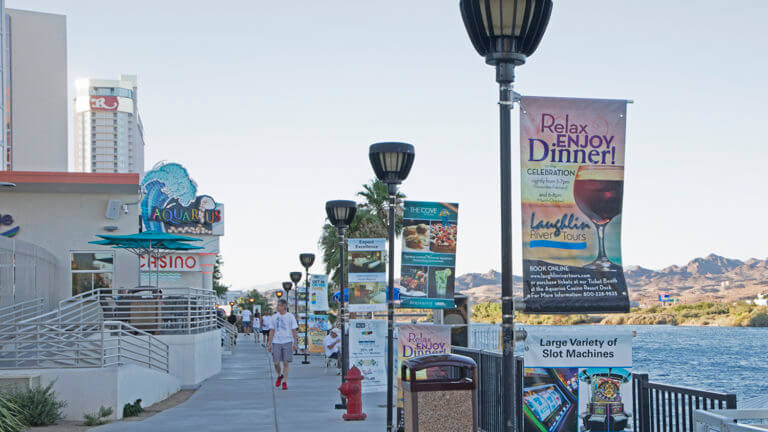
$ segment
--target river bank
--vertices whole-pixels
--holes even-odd
[[[570,325],[593,324],[616,325],[662,325],[685,326],[755,327],[768,327],[768,307],[738,302],[733,304],[705,302],[668,306],[655,306],[647,308],[633,308],[630,313],[622,314],[582,314],[560,315],[544,315],[519,313],[515,316],[517,322],[530,325]],[[501,323],[501,303],[480,303],[473,306],[472,311],[472,322]]]

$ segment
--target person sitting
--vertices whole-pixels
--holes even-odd
[[[329,333],[324,339],[323,344],[326,361],[327,362],[331,359],[335,360],[337,365],[340,365],[339,357],[341,344],[341,340],[338,329],[333,328]]]

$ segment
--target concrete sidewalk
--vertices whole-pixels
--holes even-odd
[[[386,409],[380,406],[386,402],[386,393],[363,394],[364,411],[368,416],[367,420],[359,422],[345,422],[340,418],[344,411],[334,409],[334,405],[339,402],[338,388],[340,380],[333,369],[325,369],[323,357],[310,355],[311,365],[302,365],[303,356],[294,358],[288,381],[289,390],[275,389],[275,374],[269,353],[251,338],[240,335],[234,355],[222,357],[222,372],[208,379],[186,402],[141,421],[131,422],[117,422],[91,429],[98,432],[205,431],[274,431],[278,432],[307,431],[319,432],[370,431],[386,431]]]

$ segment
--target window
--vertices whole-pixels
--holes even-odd
[[[98,288],[111,288],[112,286],[114,267],[114,255],[110,253],[84,252],[76,252],[71,254],[72,296]]]

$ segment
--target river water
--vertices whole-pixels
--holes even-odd
[[[712,391],[736,393],[739,401],[759,396],[768,395],[768,328],[669,326],[650,325],[652,326],[629,326],[638,333],[633,342],[633,371],[648,373],[650,381],[673,385],[679,385]],[[519,354],[522,354],[522,344],[518,344]]]

